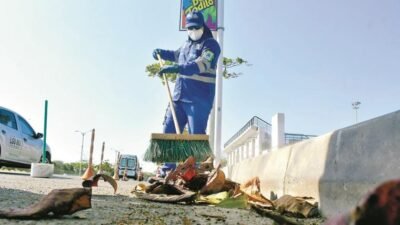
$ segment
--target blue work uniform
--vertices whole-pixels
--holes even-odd
[[[216,70],[218,59],[221,51],[218,42],[213,38],[209,29],[204,26],[204,32],[201,38],[197,41],[193,41],[189,38],[177,51],[161,50],[160,57],[167,60],[176,62],[179,66],[179,73],[177,77],[173,97],[174,106],[181,133],[187,123],[190,134],[205,134],[209,114],[212,108],[215,94]],[[164,125],[164,133],[176,133],[170,108],[168,109]]]

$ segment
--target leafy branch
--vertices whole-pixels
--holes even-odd
[[[224,57],[223,60],[223,67],[224,65],[223,72],[223,77],[227,79],[232,78],[236,78],[241,75],[242,75],[242,73],[230,72],[227,70],[234,67],[239,66],[243,64],[248,66],[252,65],[245,60],[239,57],[238,57],[235,59]]]
[[[241,65],[245,65],[249,66],[252,64],[250,64],[245,60],[239,57],[235,59],[224,57],[223,60],[223,76],[225,79],[236,78],[243,74],[241,73],[231,71],[231,68],[236,67]],[[159,63],[154,63],[147,66],[146,67],[146,72],[149,77],[158,77],[162,78],[158,75],[159,70],[160,72],[160,67]],[[165,74],[167,75],[167,79],[172,82],[175,82],[177,76],[176,72],[172,74]],[[173,64],[173,63],[169,61],[165,61],[165,65],[169,65]]]

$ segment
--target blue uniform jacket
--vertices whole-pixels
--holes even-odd
[[[179,73],[176,82],[173,97],[173,101],[180,101],[190,103],[196,103],[205,104],[209,106],[212,106],[214,100],[215,92],[216,72],[217,62],[221,51],[218,43],[212,36],[211,32],[206,27],[205,29],[202,38],[197,41],[193,41],[189,39],[178,50],[174,51],[166,50],[162,50],[160,55],[163,59],[176,62],[179,66]]]

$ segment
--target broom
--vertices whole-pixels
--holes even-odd
[[[171,111],[174,123],[175,129],[178,134],[152,133],[151,136],[150,144],[146,151],[144,158],[145,161],[150,161],[158,163],[167,162],[180,162],[185,161],[188,157],[192,156],[199,161],[205,161],[208,157],[213,155],[209,142],[209,136],[204,134],[181,134],[175,111],[169,86],[166,74],[163,74],[163,78],[168,94],[169,100],[169,104]],[[163,62],[159,55],[157,55],[159,63],[162,68]]]

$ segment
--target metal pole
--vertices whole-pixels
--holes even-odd
[[[358,122],[358,110],[361,104],[361,102],[357,101],[356,101],[352,103],[353,109],[355,110],[356,122],[357,124]]]
[[[356,123],[358,123],[358,108],[355,109],[356,119]]]
[[[101,156],[100,167],[99,165],[100,169],[99,167],[99,172],[101,175],[102,171],[102,165],[104,153],[105,146],[105,142],[103,142]]]
[[[82,165],[83,153],[84,139],[84,135],[86,134],[82,133],[81,136],[82,134],[82,141],[81,148],[80,161],[79,172],[79,176],[83,175],[82,174]]]
[[[79,176],[83,175],[82,174],[82,167],[83,155],[84,141],[84,137],[87,133],[91,131],[91,130],[84,132],[77,130],[75,130],[75,132],[79,132],[82,136],[81,148],[80,159],[79,172]]]
[[[217,14],[218,18],[217,33],[217,40],[220,46],[221,52],[219,58],[217,67],[216,80],[216,88],[215,111],[215,125],[214,142],[214,146],[213,150],[214,150],[215,159],[214,163],[217,164],[221,161],[221,145],[222,111],[222,91],[223,85],[222,87],[223,75],[223,44],[224,22],[224,0],[219,0],[218,3]]]
[[[214,136],[215,130],[215,103],[214,103],[211,111],[209,117],[207,130],[208,130],[209,140],[210,148],[211,146],[213,153],[214,151],[214,140],[215,134]]]
[[[95,129],[93,129],[92,132],[91,143],[90,147],[90,151],[89,158],[88,167],[92,167],[93,161],[92,163],[93,159],[93,155],[94,145],[95,133]]]
[[[47,137],[47,118],[48,104],[48,100],[45,100],[45,105],[44,122],[44,139],[42,155],[42,163],[46,163],[46,147],[47,143],[46,145]]]

